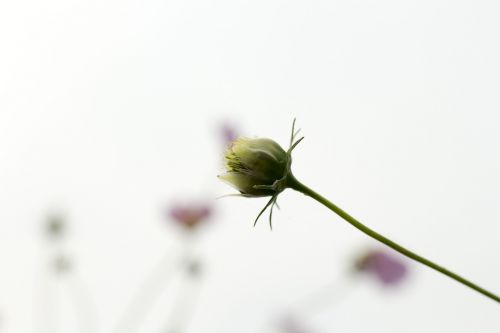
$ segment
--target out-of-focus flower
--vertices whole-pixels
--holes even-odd
[[[377,249],[368,251],[358,258],[355,264],[356,270],[361,272],[368,273],[375,277],[379,281],[385,285],[395,285],[401,282],[407,276],[408,270],[406,264],[396,255],[385,250]]]
[[[223,141],[225,145],[226,146],[230,145],[233,141],[237,139],[238,135],[238,131],[236,130],[235,126],[232,125],[227,123],[225,123],[220,126],[220,131],[222,138]]]
[[[169,213],[170,217],[174,219],[174,221],[188,229],[192,229],[197,226],[202,222],[208,219],[208,217],[212,214],[212,210],[211,206],[207,204],[191,203],[192,204],[179,205],[181,204],[174,205],[170,208]]]

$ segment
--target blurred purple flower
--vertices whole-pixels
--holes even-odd
[[[408,272],[406,264],[399,258],[395,255],[383,250],[370,250],[360,257],[356,262],[356,270],[367,273],[372,275],[385,285],[395,285],[401,282],[406,276]]]
[[[211,215],[212,211],[211,205],[206,204],[202,204],[192,203],[190,204],[182,205],[178,204],[174,205],[170,208],[169,213],[170,217],[174,219],[174,221],[188,229],[192,229],[205,220]]]
[[[233,125],[227,123],[223,123],[225,124],[222,124],[220,130],[223,141],[225,145],[226,146],[227,146],[233,142],[238,136],[238,132]]]

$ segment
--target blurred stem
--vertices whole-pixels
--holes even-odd
[[[310,197],[322,204],[331,210],[360,231],[386,245],[398,252],[416,261],[437,271],[462,284],[470,288],[499,303],[500,303],[500,297],[453,272],[417,254],[394,242],[362,224],[354,218],[337,206],[322,196],[300,182],[291,175],[288,184],[289,187]]]
[[[58,287],[53,276],[53,271],[44,271],[53,268],[49,266],[44,268],[40,278],[36,279],[38,292],[36,313],[38,318],[38,324],[34,326],[41,332],[46,333],[55,333],[59,331],[58,322]]]
[[[143,283],[128,305],[113,331],[117,333],[133,332],[139,329],[143,320],[159,296],[174,272],[176,265],[172,262],[173,257],[171,252],[169,251],[153,270]]]
[[[297,302],[295,306],[292,306],[292,312],[295,312],[310,315],[317,314],[333,306],[338,304],[352,294],[359,280],[349,275],[348,276],[342,275],[341,278],[327,284],[318,289],[316,289],[303,297]]]
[[[169,279],[172,279],[176,271],[183,262],[182,259],[186,257],[185,253],[189,253],[193,240],[193,234],[186,234],[181,242],[182,249],[180,249],[180,253],[167,252],[163,259],[157,265],[145,280],[126,308],[124,313],[118,322],[113,331],[117,333],[133,332],[138,330],[143,323],[147,315],[151,310],[169,281]]]
[[[68,272],[70,276],[66,276],[66,282],[69,293],[73,301],[77,317],[78,317],[79,324],[78,326],[81,333],[97,333],[99,330],[97,310],[96,306],[87,287],[76,271],[74,272]]]
[[[181,333],[185,332],[188,325],[193,314],[197,299],[198,298],[201,285],[202,272],[192,270],[191,265],[201,265],[192,255],[190,255],[184,259],[183,275],[182,284],[178,293],[171,313],[167,321],[167,326],[166,333]]]

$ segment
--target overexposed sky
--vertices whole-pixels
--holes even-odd
[[[66,245],[97,304],[102,332],[109,332],[146,274],[167,253],[179,245],[179,232],[162,215],[171,200],[188,197],[212,198],[233,191],[214,177],[223,170],[218,125],[224,121],[236,122],[245,135],[271,137],[286,146],[293,117],[307,138],[295,151],[293,169],[296,176],[374,229],[500,294],[500,213],[497,206],[500,195],[500,83],[499,4],[495,1],[217,1],[82,1],[15,1],[0,2],[0,311],[5,332],[38,332],[36,299],[49,246],[41,235],[41,222],[50,210],[63,210],[70,221],[70,238]],[[254,229],[251,223],[266,200],[233,198],[218,200],[216,214],[200,235],[196,251],[206,264],[206,275],[189,333],[254,333],[286,305],[340,275],[354,250],[374,243],[321,206],[299,194],[287,190],[280,198],[281,211],[275,211],[274,230],[270,232],[265,219]],[[499,305],[428,269],[413,264],[411,281],[400,289],[388,293],[367,282],[343,303],[307,321],[320,332],[499,332]],[[176,285],[162,294],[142,332],[158,332]]]

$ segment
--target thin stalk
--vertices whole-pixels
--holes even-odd
[[[303,315],[305,314],[310,316],[318,314],[330,308],[344,300],[354,291],[356,286],[358,286],[359,279],[356,279],[349,275],[347,276],[341,276],[341,278],[335,281],[330,282],[304,296],[291,307],[293,313],[297,313]]]
[[[52,271],[48,272],[44,271],[41,275],[41,277],[37,279],[37,293],[36,298],[37,302],[36,307],[37,323],[34,327],[41,333],[55,333],[59,331],[59,324],[58,317],[59,313],[58,286],[52,275]],[[48,270],[45,266],[44,268]]]
[[[175,255],[169,251],[166,254],[146,279],[143,283],[126,308],[123,314],[119,319],[113,331],[117,333],[130,332],[138,331],[144,320],[151,309],[164,289],[170,281],[178,267],[176,260]]]
[[[79,331],[83,333],[99,333],[97,309],[89,291],[86,285],[77,272],[66,272],[70,274],[66,278],[66,284],[67,290],[73,301],[76,315],[77,315]]]
[[[455,273],[413,252],[385,237],[364,225],[337,206],[325,198],[308,187],[301,183],[292,176],[288,184],[289,187],[310,197],[322,204],[331,210],[360,231],[386,245],[398,252],[416,261],[437,271],[466,286],[499,303],[500,303],[500,297]]]
[[[198,265],[192,261],[197,259],[190,255],[184,259],[183,276],[183,280],[181,283],[180,289],[176,297],[173,308],[167,320],[167,329],[163,332],[170,333],[182,333],[187,331],[187,328],[193,315],[197,300],[199,296],[201,284],[202,272],[196,271],[194,273],[190,267],[191,264]]]

